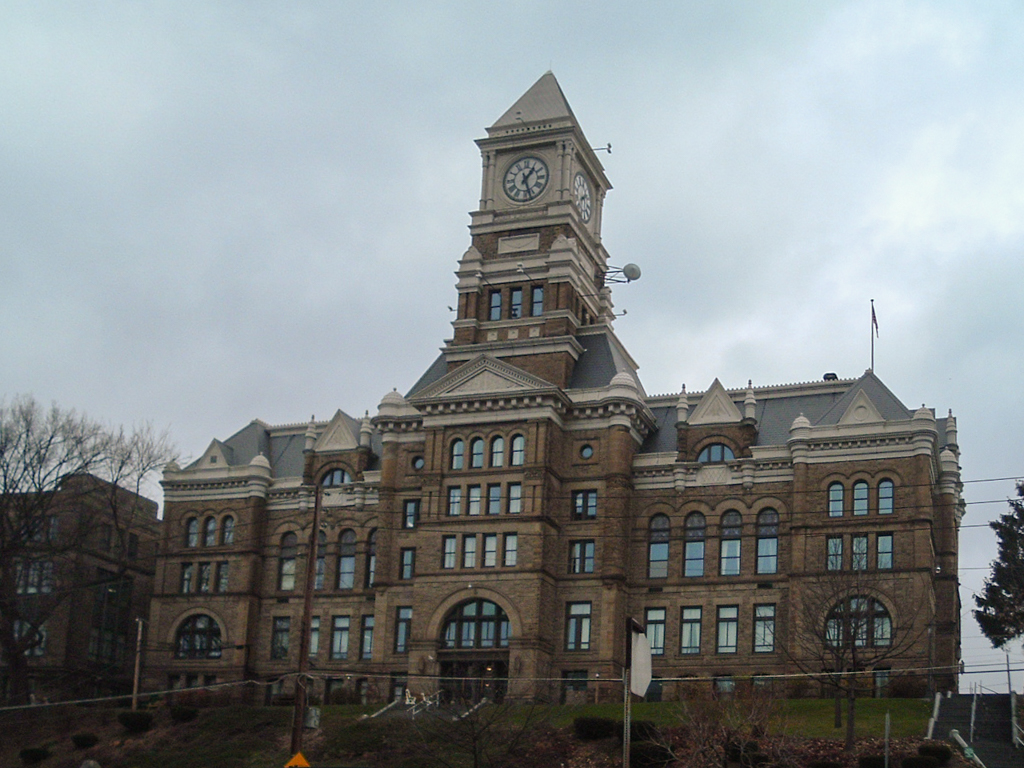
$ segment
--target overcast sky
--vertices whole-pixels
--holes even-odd
[[[928,406],[957,415],[968,509],[961,538],[965,658],[970,670],[1005,660],[980,636],[969,612],[996,548],[986,522],[1004,511],[1014,482],[980,482],[1024,476],[1022,289],[1024,283],[1024,6],[1017,2],[666,2],[662,3],[24,2],[0,2],[0,396],[26,392],[113,424],[147,421],[169,429],[186,459],[258,418],[277,424],[374,410],[387,390],[408,390],[450,336],[456,262],[468,245],[468,213],[478,205],[480,160],[474,141],[545,71],[552,68],[592,144],[614,146],[600,156],[614,187],[606,201],[602,232],[613,264],[638,263],[643,279],[615,289],[616,330],[636,360],[648,393],[704,390],[717,376],[727,388],[859,375],[870,365],[870,300],[875,298],[879,327],[875,371],[908,407]]]

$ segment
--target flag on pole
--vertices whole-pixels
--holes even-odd
[[[878,324],[873,303],[873,299],[871,302],[871,323],[874,334],[877,339],[878,336]]]

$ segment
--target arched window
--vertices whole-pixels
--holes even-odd
[[[670,520],[665,514],[657,514],[652,517],[649,524],[648,565],[648,578],[666,578],[668,574],[669,546],[670,534]]]
[[[513,435],[511,442],[511,466],[522,466],[525,462],[525,437],[522,435]]]
[[[450,468],[454,470],[460,470],[464,468],[464,463],[465,445],[462,439],[458,439],[452,442],[450,452]]]
[[[706,523],[704,515],[698,512],[693,512],[685,519],[684,534],[685,541],[684,550],[684,577],[700,577],[704,575],[704,558]]]
[[[365,582],[365,586],[369,588],[373,587],[375,582],[375,578],[377,554],[377,530],[374,529],[370,531],[367,541],[367,552]]]
[[[279,574],[278,589],[283,590],[294,590],[295,586],[296,560],[298,539],[296,533],[288,532],[281,537],[278,576]]]
[[[185,546],[190,548],[198,546],[199,520],[195,516],[187,519],[185,527]]]
[[[215,518],[212,516],[205,518],[203,525],[203,547],[211,547],[216,545],[216,532],[217,526]]]
[[[869,487],[867,481],[858,481],[853,484],[852,490],[853,494],[853,515],[868,515],[868,509]]]
[[[741,562],[741,533],[742,519],[740,513],[734,510],[730,510],[724,514],[721,521],[720,562],[720,574],[724,576],[739,575]]]
[[[892,514],[894,510],[894,482],[888,479],[882,479],[878,485],[878,514]]]
[[[504,439],[499,436],[492,439],[490,446],[490,467],[502,467],[504,464]]]
[[[698,460],[699,463],[719,463],[734,460],[735,456],[731,448],[725,444],[719,443],[715,443],[707,446],[699,453]]]
[[[176,635],[175,646],[175,657],[181,659],[212,659],[221,657],[221,631],[217,622],[210,615],[200,614],[188,617],[179,627]]]
[[[775,574],[778,569],[778,547],[779,515],[773,508],[763,509],[758,515],[757,522],[757,554],[756,573],[761,574]]]
[[[842,483],[838,482],[834,482],[828,486],[828,513],[830,517],[840,517],[843,515],[844,501],[844,487]]]
[[[484,440],[481,438],[474,438],[470,443],[470,468],[482,468],[484,465]]]
[[[227,516],[223,518],[221,525],[221,545],[229,545],[233,544],[234,538],[234,534],[235,522],[233,516]]]
[[[318,531],[317,538],[317,556],[314,589],[320,590],[324,589],[326,569],[326,559],[327,539],[326,534],[322,531]]]
[[[327,472],[322,479],[322,485],[325,487],[335,487],[351,483],[352,481],[351,475],[344,469],[337,468]]]
[[[892,642],[892,623],[890,615],[882,603],[872,598],[864,596],[853,596],[833,607],[826,620],[825,639],[827,646],[835,648],[867,647],[882,648],[889,647]]]
[[[495,603],[487,600],[476,599],[463,602],[450,611],[442,626],[442,644],[445,649],[507,648],[509,644],[509,618],[502,608]]]
[[[338,567],[337,588],[347,590],[354,588],[356,541],[356,533],[350,529],[345,529],[339,537],[339,548]]]

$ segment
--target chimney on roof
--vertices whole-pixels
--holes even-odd
[[[828,372],[824,374],[823,379],[825,381],[837,381],[838,377],[836,373],[832,372]]]

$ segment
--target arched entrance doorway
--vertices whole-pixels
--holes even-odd
[[[472,599],[456,605],[446,616],[442,626],[438,656],[441,674],[440,689],[445,700],[478,701],[484,697],[499,703],[506,693],[509,663],[509,642],[510,626],[508,616],[500,606],[490,600]]]

